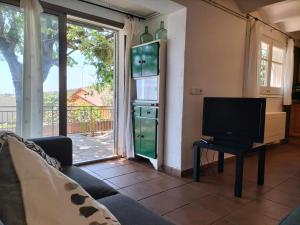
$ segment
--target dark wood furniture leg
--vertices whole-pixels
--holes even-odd
[[[200,156],[201,148],[196,145],[194,145],[194,163],[193,176],[193,180],[197,182],[199,182],[200,178]]]
[[[244,158],[244,154],[238,154],[236,157],[236,169],[235,186],[235,195],[236,197],[240,197],[242,196],[243,178],[243,170]]]
[[[219,151],[218,154],[218,171],[219,173],[223,173],[224,169],[224,152]]]
[[[260,186],[264,185],[264,181],[265,165],[265,161],[266,147],[264,146],[262,146],[258,153],[259,154],[258,159],[258,172],[257,181],[257,185],[261,185]]]

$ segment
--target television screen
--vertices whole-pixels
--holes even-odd
[[[265,112],[266,104],[266,100],[263,98],[223,98],[205,97],[204,100],[203,123],[203,127],[202,134],[208,136],[212,136],[215,138],[235,140],[245,140],[254,142],[263,143],[264,139]]]

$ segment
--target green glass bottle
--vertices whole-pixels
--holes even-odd
[[[141,44],[153,41],[153,37],[148,31],[148,26],[145,26],[145,31],[140,37],[140,42]]]
[[[157,40],[161,39],[162,40],[167,40],[167,29],[164,28],[164,21],[161,21],[160,26],[160,27],[155,33],[155,39]]]

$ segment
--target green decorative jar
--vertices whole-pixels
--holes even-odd
[[[155,39],[157,40],[161,39],[162,40],[167,40],[167,29],[164,28],[164,21],[161,21],[160,26],[160,27],[155,33]]]
[[[140,37],[140,42],[141,44],[153,41],[153,37],[148,31],[148,26],[145,26],[145,31]]]

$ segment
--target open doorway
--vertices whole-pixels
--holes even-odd
[[[73,141],[73,157],[74,163],[81,163],[95,161],[111,157],[115,155],[114,115],[115,113],[114,105],[115,87],[114,77],[115,69],[115,50],[116,32],[101,26],[89,23],[86,21],[82,22],[72,17],[67,24],[67,44],[68,48],[67,55],[67,134]]]

